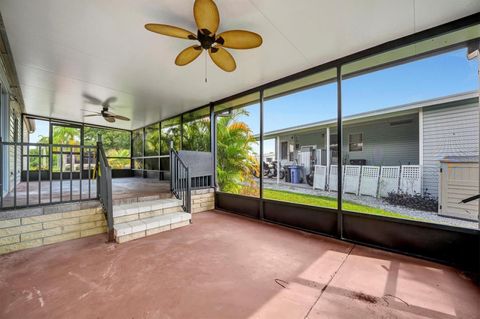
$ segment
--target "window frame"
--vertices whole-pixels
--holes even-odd
[[[365,140],[364,139],[364,133],[362,132],[351,132],[353,133],[349,133],[348,140],[348,151],[351,152],[363,152],[364,144]],[[360,137],[360,142],[352,142],[352,137],[356,135],[359,135]],[[352,148],[352,144],[353,145],[356,144],[356,147]]]

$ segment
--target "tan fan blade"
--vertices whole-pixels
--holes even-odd
[[[223,70],[227,72],[231,72],[235,70],[236,68],[236,63],[234,59],[230,53],[226,50],[221,47],[213,47],[209,49],[209,54],[211,58],[216,65]]]
[[[150,31],[153,32],[168,36],[176,37],[179,38],[195,40],[196,38],[195,34],[187,30],[177,27],[168,25],[160,24],[155,24],[151,23],[145,25],[145,28]]]
[[[115,118],[113,117],[104,117],[105,120],[109,122],[114,123],[115,122]]]
[[[194,7],[194,17],[198,28],[203,34],[207,35],[211,35],[215,34],[218,28],[220,22],[220,18],[218,9],[215,3],[211,0],[195,0]]]
[[[262,44],[263,41],[261,36],[253,32],[241,30],[232,30],[221,33],[217,36],[216,42],[224,47],[228,48],[237,49],[250,49],[258,47]]]
[[[102,114],[98,113],[99,114],[94,114],[84,115],[84,117],[89,117],[102,116]]]
[[[198,45],[194,45],[189,47],[185,49],[176,57],[175,62],[176,65],[182,66],[186,65],[190,63],[198,57],[202,52],[202,48]]]
[[[130,121],[130,119],[124,116],[118,115],[113,115],[114,118],[119,120]]]

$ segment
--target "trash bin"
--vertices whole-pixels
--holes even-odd
[[[301,177],[302,170],[302,166],[296,165],[292,165],[288,168],[290,169],[290,173],[291,183],[295,184],[299,184],[302,183],[302,175]]]
[[[290,167],[291,166],[287,165],[285,167],[284,165],[285,171],[285,182],[290,183],[291,181],[291,172]]]

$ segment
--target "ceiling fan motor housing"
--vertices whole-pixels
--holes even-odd
[[[203,31],[199,30],[197,32],[197,38],[200,43],[201,47],[206,50],[210,49],[215,42],[216,42],[215,38],[215,34],[211,34],[211,32],[206,29],[203,29]]]

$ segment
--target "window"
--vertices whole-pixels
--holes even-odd
[[[282,142],[281,145],[281,159],[284,160],[288,159],[288,142]]]
[[[161,124],[157,123],[146,127],[145,130],[145,156],[156,156],[160,155],[160,125]]]
[[[337,208],[337,191],[336,164],[333,158],[335,154],[331,144],[330,136],[332,127],[337,125],[337,92],[336,69],[331,69],[265,90],[264,95],[264,134],[263,139],[264,161],[272,152],[275,160],[263,172],[263,198],[305,205],[332,208]],[[267,143],[273,139],[276,143]]]
[[[114,169],[130,169],[131,143],[131,135],[129,131],[108,128],[104,128],[85,126],[84,129],[84,145],[89,146],[96,146],[99,134],[110,166]],[[89,155],[84,153],[84,169],[87,169],[89,160],[90,162],[90,166],[95,164],[94,159],[94,154]]]
[[[160,139],[160,123],[156,123],[149,126],[145,127],[145,156],[149,158],[144,158],[144,169],[152,171],[159,171]]]
[[[349,134],[349,150],[350,152],[361,151],[363,150],[363,135],[364,134],[360,133]]]
[[[40,161],[42,164],[41,170],[48,170],[48,162],[49,158],[47,158],[49,150],[49,147],[33,146],[23,146],[23,170],[27,170],[27,163],[28,161],[29,170],[34,171],[38,170]],[[49,121],[32,118],[27,118],[25,119],[31,123],[31,130],[28,134],[28,139],[27,141],[31,143],[48,144],[50,143],[49,139],[50,133],[49,134],[50,125]],[[39,157],[39,150],[41,153],[41,155],[46,157]],[[28,153],[31,156],[27,156]]]
[[[161,122],[161,155],[168,155],[170,148],[170,143],[173,142],[173,147],[177,150],[181,149],[181,117],[176,117],[171,119]]]
[[[260,129],[260,117],[259,94],[255,93],[225,103],[220,105],[215,106],[216,118],[217,152],[217,181],[218,187],[221,192],[258,197],[259,191],[260,162],[258,136]]]
[[[143,157],[144,153],[144,150],[143,129],[140,129],[133,131],[132,135],[133,157]]]
[[[343,174],[344,210],[353,212],[472,228],[478,228],[478,202],[460,203],[463,199],[479,193],[478,139],[479,133],[478,70],[478,58],[468,59],[466,46],[457,44],[470,36],[480,36],[477,25],[476,29],[468,28],[360,60],[342,66],[342,90],[343,136],[342,161],[345,165]],[[363,139],[368,135],[368,143]]]
[[[199,151],[210,151],[210,107],[205,107],[200,109],[183,115],[183,142],[182,149],[186,150]]]

